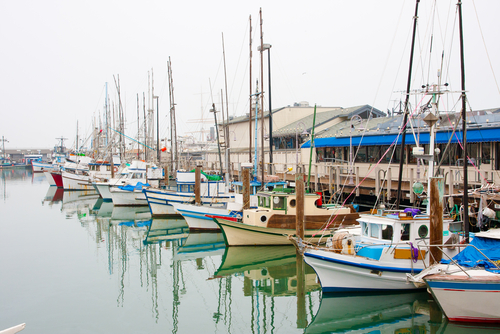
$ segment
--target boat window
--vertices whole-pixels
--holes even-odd
[[[418,234],[420,238],[424,238],[427,237],[428,233],[428,227],[425,225],[421,225],[418,230]]]
[[[402,225],[401,232],[401,236],[400,240],[405,241],[409,240],[410,238],[410,224],[400,224]]]
[[[364,236],[368,236],[369,226],[368,224],[364,223],[362,223],[362,227],[363,233]]]
[[[259,206],[262,207],[270,208],[270,202],[271,198],[269,197],[263,196],[259,196],[258,199],[259,200],[258,203]]]
[[[370,230],[370,237],[375,238],[380,238],[379,234],[380,230],[380,225],[376,224],[369,224],[371,225]]]
[[[392,225],[382,225],[382,239],[387,240],[392,240],[393,234],[393,229]]]
[[[278,210],[285,210],[286,206],[286,197],[277,196],[273,196],[273,209]]]
[[[289,203],[289,204],[291,208],[295,208],[296,204],[296,200],[295,199],[291,199]]]

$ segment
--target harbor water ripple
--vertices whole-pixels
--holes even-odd
[[[0,199],[0,301],[0,330],[25,322],[27,328],[20,333],[286,333],[489,333],[499,332],[500,327],[452,324],[445,321],[431,322],[430,313],[437,309],[426,293],[384,294],[367,295],[322,294],[321,287],[313,270],[297,257],[294,246],[258,247],[225,247],[222,233],[190,233],[183,218],[152,219],[147,207],[117,207],[102,201],[95,191],[65,191],[49,186],[43,174],[22,170],[1,170]]]

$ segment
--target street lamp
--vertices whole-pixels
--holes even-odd
[[[299,144],[298,139],[298,135],[299,125],[302,125],[303,129],[304,129],[301,135],[308,135],[309,133],[307,132],[305,124],[303,122],[299,122],[298,124],[297,122],[297,127],[295,128],[296,140],[296,170],[298,166],[298,148]]]
[[[271,92],[271,71],[270,54],[270,50],[272,46],[271,44],[263,44],[261,49],[260,44],[257,49],[259,50],[257,51],[263,51],[267,50],[268,52],[268,84],[269,98],[268,96],[269,104],[269,138],[270,154],[269,158],[270,166],[272,166],[273,160],[273,140],[272,133],[273,129],[272,124],[272,113]]]

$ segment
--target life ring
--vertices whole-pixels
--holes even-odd
[[[118,167],[115,166],[113,170],[115,171],[113,172],[118,172]]]

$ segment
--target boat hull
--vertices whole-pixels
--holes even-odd
[[[292,245],[293,243],[288,238],[289,235],[295,235],[296,230],[288,229],[263,227],[246,224],[239,222],[231,221],[219,218],[214,219],[221,229],[227,246],[245,246],[268,245]],[[321,235],[321,231],[314,231],[306,230],[304,237],[308,239],[313,237],[313,235]]]
[[[422,260],[415,263],[413,269],[407,265],[411,265],[407,261],[399,265],[395,263],[389,263],[377,261],[367,258],[308,248],[304,253],[304,260],[308,264],[315,270],[324,292],[379,291],[413,290],[423,288],[407,282],[407,273],[419,273],[423,268]]]
[[[224,208],[204,206],[198,206],[186,204],[174,203],[173,206],[175,210],[183,216],[186,221],[188,225],[190,230],[197,231],[218,231],[221,229],[219,227],[210,216],[214,216],[232,218],[236,217],[236,213]]]
[[[425,278],[428,287],[434,297],[449,320],[457,322],[479,322],[500,323],[500,299],[497,297],[500,292],[500,275],[498,275],[489,278],[475,277],[470,278],[463,276],[463,278],[453,277],[441,277],[441,275],[433,275]]]
[[[138,190],[130,191],[124,190],[117,188],[111,188],[110,191],[112,198],[113,205],[118,206],[146,206],[149,205],[143,192]]]
[[[56,186],[56,184],[53,177],[52,176],[51,171],[43,171],[44,174],[50,186]]]
[[[64,171],[61,173],[62,177],[63,188],[66,190],[93,190],[95,189],[92,184],[90,177],[86,175],[81,175],[72,173],[64,172]]]

